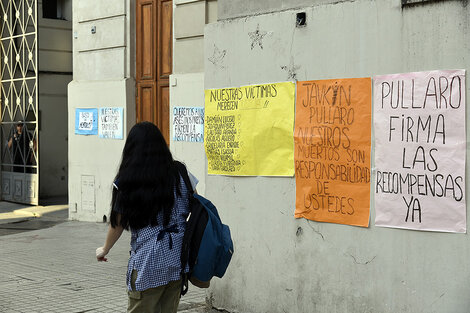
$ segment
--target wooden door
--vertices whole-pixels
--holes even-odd
[[[169,118],[169,76],[172,71],[172,0],[137,0],[136,21],[136,82],[137,90],[136,100],[137,122],[146,121],[152,122],[159,127],[168,144],[169,142],[170,127]]]

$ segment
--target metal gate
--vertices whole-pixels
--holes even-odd
[[[37,82],[38,76],[37,27],[37,0],[0,0],[0,39],[1,43],[0,60],[0,79],[1,87],[0,106],[1,160],[2,200],[33,204],[38,204],[38,177],[39,173],[38,162],[38,86]]]

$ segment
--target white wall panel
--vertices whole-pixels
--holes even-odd
[[[466,296],[470,292],[469,278],[470,241],[467,235],[434,233],[381,228],[373,225],[375,209],[371,206],[371,227],[365,228],[316,222],[294,218],[295,202],[295,178],[239,177],[208,175],[206,179],[206,194],[218,207],[222,220],[231,227],[235,250],[231,265],[223,279],[213,279],[209,293],[213,296],[215,306],[238,312],[302,313],[307,312],[364,312],[368,313],[425,312],[468,312]],[[470,69],[469,7],[463,1],[441,1],[403,8],[400,0],[386,1],[356,0],[330,4],[322,0],[309,7],[275,13],[254,15],[256,7],[266,6],[266,10],[282,11],[284,1],[243,1],[221,0],[219,6],[219,22],[205,26],[205,89],[291,80],[288,69],[292,69],[298,80],[361,77],[392,73],[440,69]],[[261,48],[258,44],[253,47],[249,33],[258,29],[264,33]],[[299,10],[307,13],[307,26],[295,28],[296,14]],[[227,20],[221,18],[237,15],[236,8],[252,16]],[[223,11],[232,6],[232,12]]]

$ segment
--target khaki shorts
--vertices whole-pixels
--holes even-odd
[[[182,282],[179,280],[177,281],[171,281],[166,285],[148,289],[143,291],[128,291],[128,313],[176,313],[180,298],[181,286]],[[132,290],[135,290],[135,283],[137,276],[137,271],[133,270],[131,278],[131,284]]]

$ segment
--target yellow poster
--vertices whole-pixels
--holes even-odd
[[[204,142],[208,163],[208,174],[214,174],[244,176],[294,176],[294,142],[293,137],[295,84],[291,82],[277,83],[230,88],[205,90],[205,113]]]

